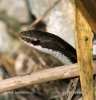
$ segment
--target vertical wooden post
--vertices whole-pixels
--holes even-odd
[[[80,67],[79,68],[80,76],[81,86],[82,90],[83,100],[95,100],[94,86],[93,83],[93,64],[92,49],[92,32],[90,27],[86,20],[79,9],[76,6],[75,8],[75,27],[76,37],[76,41],[77,53],[78,63]]]

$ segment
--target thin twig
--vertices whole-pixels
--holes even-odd
[[[57,0],[50,8],[46,10],[44,14],[38,18],[33,22],[32,23],[29,27],[29,30],[32,26],[33,27],[37,24],[43,19],[44,19],[49,12],[62,0]]]
[[[1,53],[0,55],[0,61],[4,66],[7,71],[11,76],[15,76],[15,70],[13,66],[14,66],[14,60],[10,57],[7,55],[7,57],[4,53],[3,56]]]
[[[55,90],[57,94],[60,99],[61,100],[63,100],[63,98],[59,91],[57,87],[55,87]]]
[[[0,93],[11,90],[17,89],[25,86],[32,85],[39,83],[46,82],[54,80],[61,79],[70,78],[79,76],[78,66],[79,68],[78,64],[74,64],[70,65],[67,65],[63,66],[59,67],[61,66],[54,68],[47,69],[37,72],[31,73],[30,75],[18,76],[11,78],[0,81]],[[94,63],[94,74],[96,74],[96,63]]]
[[[69,85],[67,89],[67,100],[72,100],[72,98],[75,92],[76,88],[76,87],[78,83],[79,78],[74,78],[76,79],[71,79]]]

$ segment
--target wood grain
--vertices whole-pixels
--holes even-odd
[[[82,91],[83,95],[83,100],[96,100],[94,99],[95,97],[94,92],[93,77],[93,63],[92,48],[92,32],[90,27],[88,23],[87,22],[87,21],[79,9],[76,6],[75,11],[75,25],[76,35],[76,39],[77,55],[79,67],[80,78]]]

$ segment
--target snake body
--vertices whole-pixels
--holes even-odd
[[[19,36],[22,41],[28,45],[42,52],[48,53],[49,54],[55,57],[59,60],[64,64],[76,63],[77,62],[76,51],[72,46],[65,41],[59,37],[55,35],[54,35],[51,33],[41,31],[35,30],[27,30],[29,31],[24,31],[19,33]]]

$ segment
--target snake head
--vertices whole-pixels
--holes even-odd
[[[22,41],[28,45],[37,49],[37,46],[41,46],[43,48],[53,49],[55,47],[56,49],[57,45],[56,44],[59,38],[60,41],[59,37],[56,36],[50,33],[36,30],[27,30],[29,31],[24,31],[19,33],[19,36]]]
[[[21,40],[25,43],[32,45],[33,43],[34,46],[39,45],[40,45],[40,42],[41,40],[37,34],[37,32],[32,31],[34,30],[30,30],[28,31],[24,31],[19,33],[19,36]]]
[[[40,51],[47,52],[48,54],[48,51],[53,51],[51,50],[55,51],[59,51],[63,50],[64,41],[60,38],[58,36],[54,35],[51,33],[41,31],[35,30],[27,30],[29,31],[24,31],[19,33],[19,36],[22,41],[28,45]]]
[[[59,37],[50,33],[36,30],[27,30],[29,31],[24,31],[19,33],[19,36],[22,41],[26,44],[42,52],[44,52],[52,55],[61,59],[61,61],[63,57],[61,56],[63,55],[67,56],[73,59],[74,58],[76,58],[76,52],[72,46],[70,45],[65,41]],[[72,55],[74,56],[69,56]]]

